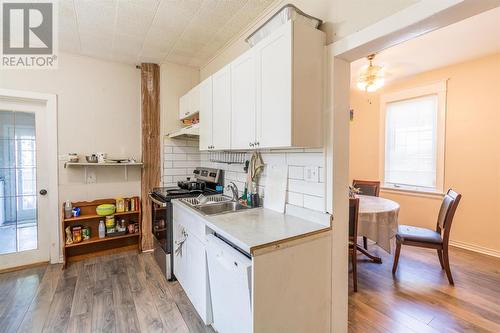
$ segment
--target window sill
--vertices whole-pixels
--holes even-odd
[[[397,188],[385,186],[382,186],[381,189],[382,192],[403,195],[422,197],[433,198],[437,198],[441,199],[445,194],[439,191],[430,191],[418,190],[401,188]]]

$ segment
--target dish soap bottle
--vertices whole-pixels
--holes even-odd
[[[100,220],[98,230],[99,238],[104,238],[105,236],[105,228],[104,221],[102,220]]]

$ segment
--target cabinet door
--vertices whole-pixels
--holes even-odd
[[[189,115],[195,114],[195,113],[199,112],[200,106],[200,90],[199,85],[195,87],[189,92]]]
[[[258,148],[270,148],[291,147],[292,110],[291,106],[292,96],[292,50],[291,25],[285,24],[275,32],[255,46],[257,71],[257,140]]]
[[[179,119],[183,119],[187,117],[189,114],[189,92],[181,97],[180,96],[179,103]]]
[[[205,245],[181,223],[174,220],[174,272],[175,276],[186,293],[188,297],[200,316],[206,324],[209,324],[211,319],[207,311],[207,275],[206,254]]]
[[[213,132],[213,149],[220,150],[230,149],[231,129],[231,89],[230,70],[230,66],[228,65],[213,75],[212,79],[213,89],[213,126],[212,124]]]
[[[210,77],[205,80],[199,85],[200,107],[199,118],[200,116],[199,141],[199,150],[208,150],[212,145],[212,130],[213,132],[212,123],[213,114],[212,85],[212,77]]]
[[[240,57],[231,63],[231,149],[249,149],[254,148],[256,140],[255,138],[256,100],[255,73],[256,68],[254,54],[253,50],[249,50]]]

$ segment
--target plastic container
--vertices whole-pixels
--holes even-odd
[[[97,205],[96,211],[97,215],[104,216],[111,215],[115,213],[115,205],[111,204],[103,204],[98,206]]]
[[[71,203],[69,200],[65,202],[64,207],[64,215],[65,219],[68,219],[72,217],[72,212],[73,208]]]
[[[248,37],[244,40],[252,47],[254,46],[259,42],[269,35],[282,25],[289,21],[294,21],[303,23],[308,25],[316,29],[322,24],[322,20],[309,15],[303,12],[292,4],[288,4],[284,6],[261,26]]]
[[[105,228],[104,221],[102,220],[100,220],[98,230],[99,238],[104,238],[105,236]]]

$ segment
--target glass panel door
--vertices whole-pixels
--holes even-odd
[[[38,249],[38,235],[36,169],[36,128],[35,113],[0,110],[0,255]]]

